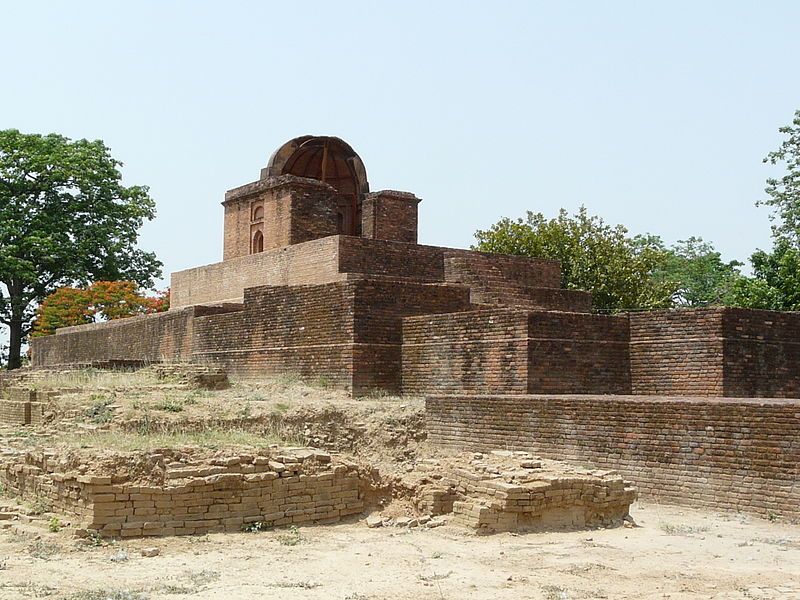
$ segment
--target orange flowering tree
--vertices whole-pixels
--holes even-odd
[[[136,283],[131,281],[98,281],[86,288],[64,287],[58,289],[46,298],[38,307],[31,336],[35,337],[53,334],[59,328],[90,323],[100,320],[113,320],[143,314],[167,311],[169,307],[169,290],[159,292],[153,297],[140,294]]]

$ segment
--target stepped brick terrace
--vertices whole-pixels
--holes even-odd
[[[417,244],[418,197],[408,192],[370,190],[363,163],[351,147],[338,138],[305,136],[284,144],[272,156],[259,179],[225,194],[223,261],[172,274],[169,312],[70,328],[31,341],[34,368],[87,364],[195,363],[242,377],[289,375],[324,381],[355,396],[387,393],[426,396],[427,438],[431,444],[463,451],[517,450],[618,471],[646,495],[663,500],[799,518],[800,394],[800,314],[715,307],[608,315],[593,313],[590,293],[560,288],[559,262]],[[526,521],[507,506],[473,499],[454,504],[474,526],[502,529]],[[35,423],[43,411],[38,396],[12,398],[0,413],[16,423]],[[632,496],[621,491],[613,510],[621,514]],[[520,489],[526,503],[531,490]]]
[[[593,314],[589,293],[560,288],[560,267],[557,261],[490,254],[417,244],[418,198],[412,193],[385,190],[371,193],[363,162],[350,146],[338,138],[305,136],[284,144],[273,154],[258,180],[225,193],[223,261],[172,274],[170,312],[61,329],[54,335],[32,341],[33,366],[105,362],[197,362],[218,364],[234,374],[255,375],[290,373],[324,379],[357,395],[380,391],[420,394],[443,393],[650,394],[746,397],[800,397],[800,314],[720,308],[613,315]]]

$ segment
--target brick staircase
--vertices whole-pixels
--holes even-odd
[[[445,282],[458,283],[470,286],[470,301],[475,304],[511,306],[554,311],[587,313],[591,311],[591,296],[587,292],[548,287],[539,287],[527,285],[521,281],[535,279],[510,269],[504,269],[502,265],[489,256],[475,255],[453,255],[444,256]]]

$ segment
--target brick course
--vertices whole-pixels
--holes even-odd
[[[800,457],[800,400],[719,399],[624,396],[510,396],[453,396],[432,396],[426,399],[428,438],[434,444],[479,450],[498,448],[529,450],[553,459],[574,461],[617,470],[636,485],[642,496],[668,502],[706,506],[717,509],[749,511],[766,516],[772,513],[800,520],[800,489],[797,484]]]

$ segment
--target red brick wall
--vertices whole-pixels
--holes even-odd
[[[403,324],[403,391],[410,394],[447,392],[500,393],[524,393],[529,391],[559,393],[630,393],[628,357],[628,318],[574,313],[534,312],[517,309],[488,309],[459,314],[406,318]]]
[[[797,484],[797,466],[800,462],[800,400],[733,400],[698,398],[653,398],[609,396],[433,396],[426,400],[428,438],[432,443],[481,450],[501,448],[530,450],[548,458],[573,461],[618,470],[638,487],[642,496],[667,502],[706,506],[718,509],[752,511],[762,515],[774,514],[800,520],[800,488]]]
[[[148,362],[188,360],[191,355],[193,340],[193,320],[196,315],[227,310],[227,308],[197,307],[100,323],[59,329],[55,335],[31,339],[32,365],[36,366],[113,361],[141,361]]]
[[[333,236],[288,247],[233,259],[201,267],[173,273],[171,279],[171,309],[199,304],[222,302],[241,302],[246,288],[267,285],[294,285],[327,283],[344,279],[345,275],[339,272],[338,265],[339,237]]]
[[[337,234],[336,208],[338,203],[337,192],[330,186],[316,180],[287,175],[258,181],[228,191],[225,196],[224,207],[223,260],[250,255],[252,236],[256,228],[262,230],[264,237],[264,249],[272,249]],[[257,205],[263,208],[263,219],[254,219],[254,210]]]
[[[725,396],[749,397],[777,397],[800,398],[800,313],[784,313],[736,309],[726,309],[723,314],[724,392]]]
[[[483,392],[490,390],[500,393],[523,393],[527,391],[528,352],[527,329],[527,315],[524,311],[504,309],[492,309],[462,313],[414,317],[403,319],[402,376],[402,389],[405,394],[456,392]]]
[[[627,316],[613,316],[576,313],[532,312],[528,316],[529,336],[528,371],[528,393],[626,394],[631,392],[629,350],[629,324]],[[495,391],[487,388],[486,393]]]
[[[630,314],[630,356],[632,393],[637,394],[723,396],[723,370],[722,309],[697,309],[693,310],[659,311]]]
[[[323,377],[332,384],[362,393],[378,388],[399,391],[401,318],[406,315],[468,309],[467,289],[458,286],[417,284],[408,282],[357,280],[348,282],[309,286],[252,287],[245,292],[244,309],[239,312],[196,319],[194,360],[224,364],[233,373],[256,375],[261,374],[293,373],[308,377]]]
[[[195,347],[192,356],[194,360],[222,364],[233,373],[252,375],[292,373],[308,377],[325,377],[331,384],[347,388],[351,387],[353,323],[352,311],[354,293],[351,284],[337,283],[327,285],[279,287],[262,286],[245,290],[244,309],[236,313],[198,318],[195,323]]]
[[[371,194],[367,194],[362,203],[362,236],[366,238],[396,241],[415,244],[417,240],[418,204],[421,200],[411,193],[384,190]]]

